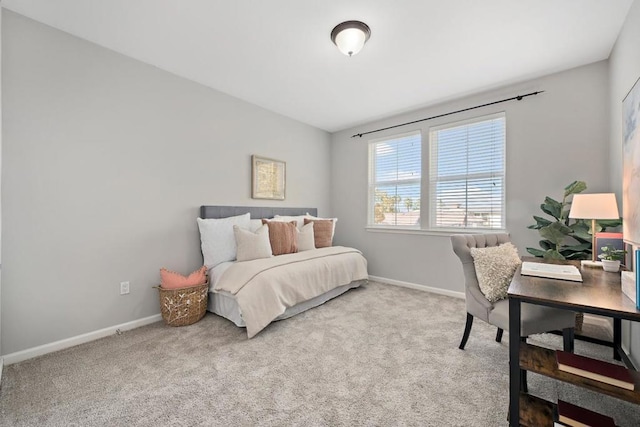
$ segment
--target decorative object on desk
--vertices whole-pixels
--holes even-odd
[[[578,260],[591,258],[592,246],[592,237],[589,233],[589,224],[581,219],[571,220],[568,215],[571,204],[571,198],[587,189],[586,183],[582,181],[575,181],[564,188],[563,198],[561,202],[547,196],[539,208],[546,214],[552,216],[554,220],[550,220],[539,216],[532,216],[537,223],[527,228],[538,230],[542,239],[539,243],[541,248],[527,248],[528,252],[537,257],[542,257],[546,259],[565,259]],[[597,222],[596,228],[603,231],[608,227],[620,226],[620,220],[609,221],[602,220]]]
[[[640,79],[638,79],[624,99],[622,104],[623,128],[623,168],[622,191],[623,215],[624,220],[623,231],[625,241],[640,246],[640,128]]]
[[[265,158],[254,155],[252,157],[252,198],[257,199],[264,199],[285,200],[286,167],[286,163],[283,161]]]
[[[594,193],[590,194],[577,194],[573,199],[569,214],[569,218],[580,219],[591,219],[590,233],[593,238],[592,262],[586,261],[582,261],[583,266],[597,267],[601,265],[596,262],[596,234],[598,231],[596,224],[596,219],[613,220],[619,220],[619,214],[616,199],[614,193]]]
[[[634,381],[629,371],[626,367],[586,357],[563,351],[557,350],[556,355],[557,364],[559,370],[581,376],[629,390],[635,390],[635,385]]]
[[[615,422],[612,418],[566,402],[559,399],[558,402],[558,409],[559,421],[569,426],[582,427],[615,427]]]
[[[582,277],[579,270],[573,265],[552,264],[533,262],[522,262],[521,275],[542,277],[554,279],[582,282]]]
[[[621,271],[621,282],[622,292],[630,299],[635,303],[637,302],[636,297],[637,299],[636,290],[636,280],[635,273],[630,271]]]
[[[597,256],[602,260],[602,265],[604,270],[608,272],[619,272],[621,262],[626,252],[625,250],[616,248],[612,245],[606,245],[600,248],[601,254]]]
[[[605,246],[611,246],[615,249],[622,250],[626,253],[625,244],[623,240],[623,234],[620,232],[597,232],[596,235],[596,241],[597,255],[598,259],[602,252],[602,248]],[[620,260],[622,265],[626,265],[624,257]]]

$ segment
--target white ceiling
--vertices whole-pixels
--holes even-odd
[[[633,0],[323,0],[54,0],[3,0],[2,5],[6,8],[103,46],[252,103],[331,132],[417,108],[608,58]],[[340,53],[330,40],[329,34],[334,26],[345,20],[360,20],[371,26],[371,39],[359,54],[351,58]]]

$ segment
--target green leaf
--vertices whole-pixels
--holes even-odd
[[[622,219],[613,219],[611,220],[597,220],[597,224],[603,229],[601,230],[605,230],[608,228],[613,228],[618,227],[622,225]]]
[[[591,253],[589,252],[575,252],[565,255],[566,260],[567,259],[572,260],[578,260],[591,259]]]
[[[540,243],[539,244],[542,249],[546,250],[555,248],[555,245],[551,242],[547,240],[542,240],[538,242]]]
[[[572,231],[572,229],[560,222],[556,222],[544,227],[539,230],[541,237],[551,242],[556,245],[561,244],[565,239]]]
[[[586,253],[591,254],[591,242],[587,242],[589,243],[584,243],[573,245],[562,246],[559,251],[563,255],[568,258],[570,254],[583,252]]]
[[[536,222],[536,224],[528,226],[527,228],[532,229],[539,229],[552,223],[548,220],[544,218],[537,216],[534,215],[533,217]]]
[[[564,260],[565,258],[563,255],[558,252],[554,250],[548,250],[544,253],[543,258],[546,259],[551,259]]]
[[[545,253],[545,251],[539,249],[533,248],[526,248],[527,251],[531,254],[536,257],[543,257]]]
[[[547,196],[544,202],[540,207],[544,212],[552,216],[557,220],[561,217],[562,207],[561,203]]]
[[[581,192],[587,189],[587,184],[583,181],[575,181],[564,188],[564,196],[565,198],[572,194],[580,193]]]

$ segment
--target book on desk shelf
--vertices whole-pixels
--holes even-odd
[[[578,268],[572,265],[551,264],[532,262],[522,262],[521,273],[522,275],[542,277],[556,279],[582,282],[582,277]]]
[[[605,383],[629,390],[635,390],[635,385],[634,381],[629,371],[626,367],[578,355],[571,353],[558,350],[556,353],[556,358],[559,370],[588,378]]]
[[[613,418],[595,412],[569,403],[558,399],[557,411],[558,409],[558,421],[568,426],[579,427],[616,427]]]

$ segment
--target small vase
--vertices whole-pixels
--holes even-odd
[[[618,260],[602,260],[603,270],[609,272],[618,272],[620,268],[620,261]]]

